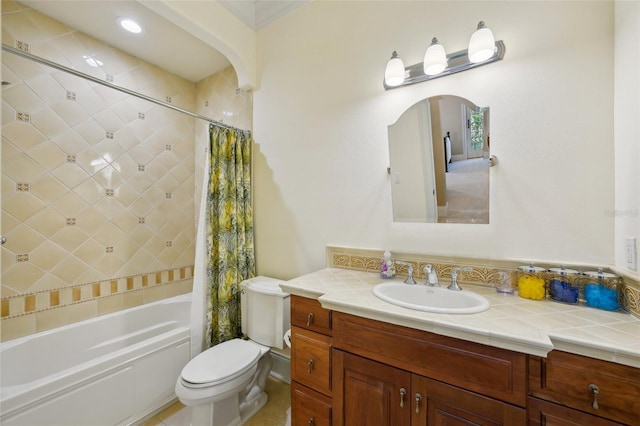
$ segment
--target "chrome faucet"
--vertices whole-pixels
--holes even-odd
[[[470,271],[474,270],[470,267],[463,267],[465,268],[456,267],[451,270],[451,279],[452,279],[451,283],[447,288],[450,290],[457,291],[461,291],[462,289],[458,284],[457,280],[458,272],[461,271]]]
[[[404,282],[406,284],[417,284],[414,278],[413,277],[413,266],[411,263],[407,262],[400,261],[396,261],[396,264],[398,264],[407,266],[407,273],[408,275]]]
[[[431,264],[427,264],[424,268],[423,270],[425,274],[426,279],[425,281],[425,285],[429,286],[440,287],[438,275],[436,269]]]

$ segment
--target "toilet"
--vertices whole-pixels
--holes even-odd
[[[283,337],[290,326],[290,297],[279,288],[280,280],[261,276],[244,281],[240,284],[241,298],[242,332],[251,340],[235,339],[224,342],[204,351],[192,359],[183,369],[177,381],[175,388],[176,395],[183,404],[192,409],[192,426],[223,426],[242,425],[267,403],[267,396],[263,389],[272,366],[271,348],[283,349],[284,345]]]

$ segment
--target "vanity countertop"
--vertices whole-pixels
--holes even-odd
[[[485,312],[474,314],[437,314],[406,309],[383,301],[373,295],[372,288],[383,280],[374,273],[335,268],[327,268],[285,282],[280,285],[285,292],[299,296],[317,299],[324,308],[474,342],[534,355],[543,356],[555,349],[640,368],[640,319],[624,312],[611,312],[582,306],[570,305],[549,301],[533,301],[513,295],[498,294],[493,288],[462,284],[462,288],[481,294],[491,302],[491,308]]]

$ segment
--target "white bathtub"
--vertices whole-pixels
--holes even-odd
[[[103,316],[0,344],[0,423],[4,426],[20,425],[31,426],[59,425],[63,426],[122,425],[131,424],[152,413],[175,398],[174,387],[181,370],[190,358],[189,327],[190,295],[187,294]]]

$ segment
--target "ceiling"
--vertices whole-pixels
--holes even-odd
[[[193,82],[197,82],[229,66],[227,58],[207,44],[134,0],[95,0],[91,1],[65,0],[19,0],[24,4],[69,26],[139,58]],[[303,4],[307,0],[229,0],[218,2],[256,32]],[[133,17],[144,26],[144,32],[139,35],[133,35],[121,30],[117,24],[118,17]]]

